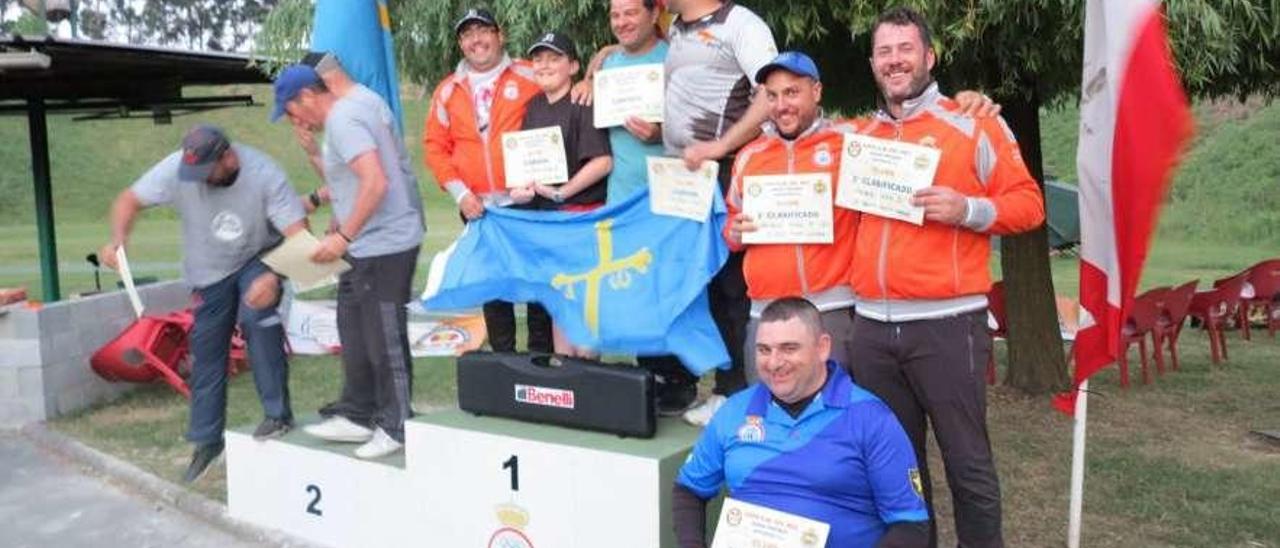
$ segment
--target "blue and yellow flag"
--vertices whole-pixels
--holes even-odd
[[[710,314],[706,286],[728,258],[728,250],[721,233],[727,217],[723,200],[717,195],[707,222],[651,214],[646,190],[621,203],[585,213],[552,212],[489,208],[481,219],[470,222],[456,241],[433,259],[422,304],[431,311],[476,307],[490,300],[542,303],[557,326],[574,344],[607,353],[628,353],[640,355],[675,354],[697,376],[713,368],[728,368],[729,357]]]
[[[355,80],[382,96],[396,117],[396,129],[403,135],[402,109],[399,96],[398,74],[394,46],[391,33],[390,18],[385,0],[318,0],[315,7],[311,51],[325,51],[335,54],[346,72]]]

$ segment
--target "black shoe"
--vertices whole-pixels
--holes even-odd
[[[253,438],[258,441],[262,441],[268,439],[281,437],[291,430],[293,426],[292,421],[281,419],[265,418],[257,427],[253,433]]]
[[[672,384],[664,383],[659,383],[657,387],[657,411],[659,416],[668,417],[679,416],[692,407],[696,401],[697,395],[697,384],[679,383]]]
[[[184,483],[192,483],[200,478],[208,468],[213,461],[223,452],[224,446],[224,441],[218,441],[213,443],[200,445],[195,449],[191,462],[183,477]]]

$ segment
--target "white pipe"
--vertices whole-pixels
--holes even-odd
[[[1075,407],[1073,441],[1069,517],[1068,548],[1079,548],[1081,530],[1085,456],[1085,446],[1087,419],[1088,379],[1079,386]]]
[[[25,52],[6,52],[0,53],[0,70],[19,69],[48,69],[51,65],[51,59],[48,55],[34,51],[29,51]]]

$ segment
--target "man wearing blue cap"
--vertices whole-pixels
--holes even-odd
[[[303,428],[307,433],[329,441],[363,443],[354,452],[359,458],[377,458],[402,450],[404,421],[411,416],[412,371],[405,305],[410,301],[412,280],[425,227],[421,200],[402,139],[397,136],[391,111],[381,97],[359,83],[342,90],[329,89],[312,67],[300,64],[286,67],[276,79],[273,121],[287,113],[294,126],[310,132],[323,130],[324,147],[310,151],[314,165],[323,175],[336,222],[311,258],[319,264],[344,258],[353,266],[339,280],[337,319],[345,378],[339,401],[320,410],[326,421]]]
[[[183,480],[196,481],[223,449],[228,355],[232,332],[238,321],[246,342],[254,379],[266,418],[253,433],[256,439],[274,438],[290,430],[293,419],[290,406],[282,320],[273,307],[278,302],[280,279],[258,259],[286,237],[304,229],[304,211],[283,171],[269,156],[251,147],[231,141],[215,126],[197,125],[183,138],[182,149],[167,156],[115,199],[111,211],[112,240],[101,249],[100,256],[104,264],[116,269],[116,250],[126,245],[135,219],[142,209],[163,204],[176,210],[182,222],[184,279],[194,289],[195,315],[190,344],[194,362],[190,378],[191,408],[187,439],[197,446]]]

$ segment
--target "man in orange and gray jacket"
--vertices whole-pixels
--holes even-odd
[[[1000,491],[986,427],[984,368],[991,350],[986,330],[986,294],[992,281],[989,272],[990,234],[1016,234],[1038,227],[1044,220],[1043,197],[1024,164],[1015,139],[1001,119],[965,119],[956,114],[956,102],[940,94],[930,74],[935,59],[925,18],[908,8],[893,8],[881,14],[873,29],[871,67],[882,96],[882,108],[861,131],[872,136],[935,147],[942,152],[932,186],[917,192],[912,201],[926,212],[922,226],[864,214],[857,230],[852,285],[857,296],[852,367],[856,382],[876,394],[892,408],[913,442],[921,468],[921,487],[935,522],[925,449],[926,424],[931,425],[941,450],[954,505],[955,530],[960,547],[1003,547]]]
[[[446,77],[434,90],[426,117],[424,135],[425,162],[439,185],[455,199],[464,221],[482,217],[485,206],[507,206],[512,204],[506,189],[501,143],[502,133],[520,130],[528,102],[542,91],[533,80],[532,69],[525,60],[512,60],[504,50],[505,38],[494,16],[486,9],[469,9],[456,23],[454,28],[464,59],[453,74]],[[513,304],[505,301],[490,301],[483,306],[490,345],[495,351],[514,352],[516,331]],[[551,352],[551,320],[545,309],[535,303],[528,303],[529,351]]]
[[[750,176],[809,173],[828,173],[833,188],[837,184],[843,135],[854,130],[852,125],[835,123],[820,116],[821,86],[818,68],[807,55],[799,52],[783,52],[754,75],[770,106],[769,119],[762,136],[742,148],[737,155],[726,200],[731,219],[725,230],[726,240],[734,251],[746,248],[743,271],[751,306],[744,351],[745,370],[749,383],[756,381],[754,335],[761,311],[772,301],[782,297],[800,296],[813,303],[822,314],[823,325],[832,338],[831,359],[848,368],[854,296],[848,282],[853,264],[854,236],[860,213],[839,207],[833,207],[833,242],[829,244],[742,244],[742,234],[758,230],[753,218],[742,212],[743,179]]]

